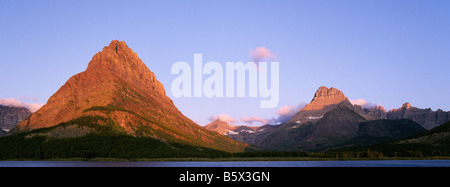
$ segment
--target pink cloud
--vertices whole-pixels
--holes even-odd
[[[295,112],[295,110],[293,106],[286,105],[281,107],[280,107],[277,113],[279,115],[289,115],[294,112]]]
[[[249,51],[251,57],[253,58],[254,62],[258,64],[262,59],[269,58],[276,58],[276,56],[269,50],[264,47],[259,47],[257,48]]]
[[[271,124],[280,124],[284,123],[288,121],[301,109],[307,104],[305,103],[301,103],[297,105],[287,105],[280,107],[277,113],[278,116],[273,118],[270,120]]]
[[[375,105],[363,99],[357,99],[353,100],[350,100],[350,102],[354,105],[360,105],[363,109],[368,108],[374,107]]]
[[[254,123],[258,123],[267,124],[269,123],[269,120],[258,117],[252,116],[250,117],[242,117],[241,120],[242,121],[247,124],[252,125],[254,125]]]
[[[0,98],[0,105],[8,106],[19,107],[24,107],[28,109],[33,113],[40,109],[44,104],[40,103],[25,103],[17,100],[13,98],[9,98],[5,99]]]
[[[221,114],[212,116],[209,118],[208,119],[208,120],[213,121],[217,120],[218,118],[221,121],[228,123],[235,123],[238,121],[236,120],[228,114],[223,113]]]

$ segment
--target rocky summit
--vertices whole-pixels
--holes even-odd
[[[300,110],[304,111],[308,110],[309,111],[315,111],[322,110],[326,108],[330,108],[334,105],[336,105],[344,101],[348,100],[348,99],[343,93],[343,92],[338,89],[332,87],[330,88],[324,87],[326,86],[321,86],[316,92],[311,102],[308,104],[302,109]]]
[[[348,98],[343,94],[343,92],[338,89],[332,87],[328,88],[322,85],[315,93],[313,98],[309,104],[308,104],[294,115],[294,117],[285,124],[299,124],[318,121],[320,119],[329,111],[335,107],[342,102],[347,101],[349,102]]]
[[[87,116],[98,116],[102,119],[106,119],[117,126],[117,130],[133,136],[143,136],[169,143],[178,143],[209,148],[231,152],[243,151],[247,145],[203,128],[182,114],[175,106],[171,99],[167,97],[163,86],[157,79],[155,75],[137,55],[134,51],[129,48],[125,42],[114,40],[101,51],[94,55],[85,71],[71,77],[47,102],[43,107],[17,126],[13,131],[25,131],[54,126]]]

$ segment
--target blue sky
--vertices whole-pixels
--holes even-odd
[[[71,76],[84,71],[93,55],[115,39],[125,41],[147,65],[164,85],[168,95],[185,115],[203,125],[214,115],[227,114],[242,124],[241,118],[250,116],[267,119],[276,117],[278,109],[286,105],[294,107],[301,103],[309,102],[319,86],[335,87],[343,91],[349,99],[361,99],[383,106],[387,109],[399,108],[406,101],[417,107],[450,110],[450,86],[450,1],[386,0],[351,0],[287,1],[248,0],[148,1],[116,1],[112,0],[76,1],[48,1],[0,0],[0,98],[11,98],[30,103],[45,103]],[[193,64],[194,53],[202,53],[204,62],[217,61],[224,64],[228,61],[252,61],[249,51],[258,47],[264,47],[272,52],[280,63],[280,101],[278,107],[270,109],[259,109],[260,98],[174,98],[170,91],[170,85],[177,76],[170,73],[172,64],[178,61],[185,61]]]

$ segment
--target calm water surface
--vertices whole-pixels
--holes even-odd
[[[0,167],[450,167],[450,160],[374,160],[370,161],[256,161],[234,162],[128,162],[88,161],[0,161]]]

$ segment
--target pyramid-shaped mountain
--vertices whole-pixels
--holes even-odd
[[[117,126],[119,130],[125,132],[130,135],[150,137],[167,143],[179,143],[210,148],[232,152],[243,151],[247,145],[205,129],[195,123],[180,112],[169,97],[165,93],[163,85],[157,80],[155,75],[133,51],[122,41],[115,40],[93,57],[85,71],[73,76],[53,95],[43,107],[17,126],[13,131],[19,131],[50,127],[86,116],[100,116],[109,120]]]

